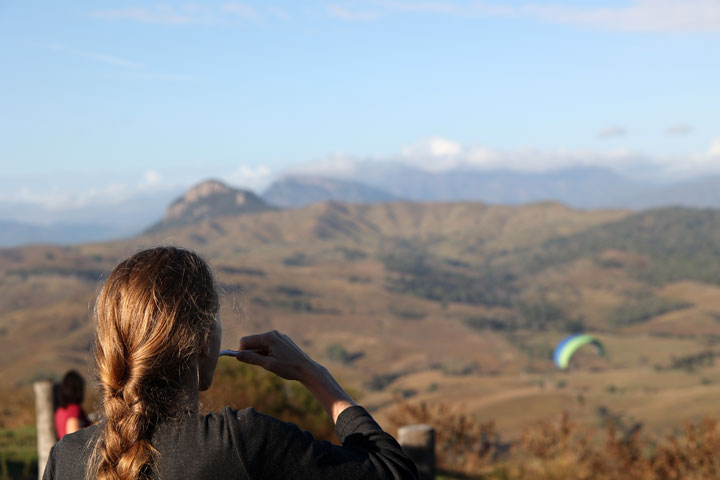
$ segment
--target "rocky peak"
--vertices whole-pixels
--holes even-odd
[[[198,200],[212,195],[231,192],[233,189],[225,184],[217,180],[208,180],[200,183],[189,189],[183,197],[184,201],[192,203]]]
[[[275,209],[250,191],[237,189],[217,180],[206,180],[190,188],[185,194],[178,198],[168,207],[162,220],[151,227],[148,231],[154,231],[169,227],[173,227],[185,225],[211,218],[261,212]]]

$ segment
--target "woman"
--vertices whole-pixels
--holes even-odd
[[[96,366],[101,389],[104,420],[97,425],[66,436],[52,449],[44,475],[44,479],[114,479],[237,478],[244,479],[295,478],[322,479],[417,478],[416,468],[392,437],[381,429],[363,408],[355,405],[326,369],[312,360],[287,337],[275,331],[241,338],[237,355],[239,361],[257,365],[286,379],[302,382],[333,418],[342,447],[318,440],[296,426],[259,413],[251,408],[238,411],[227,408],[205,416],[198,414],[198,392],[210,388],[218,357],[222,331],[218,314],[218,298],[210,269],[194,252],[172,247],[160,247],[140,252],[119,264],[108,277],[97,299],[94,316]]]
[[[54,416],[54,420],[57,438],[60,439],[67,433],[72,433],[82,428],[87,427],[91,423],[81,405],[84,397],[84,392],[85,382],[81,375],[75,370],[70,370],[65,374],[59,387],[58,396],[59,406],[55,412]]]

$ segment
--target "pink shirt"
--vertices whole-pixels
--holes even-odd
[[[90,422],[87,416],[80,405],[76,404],[71,404],[66,407],[60,407],[55,411],[54,420],[58,440],[64,436],[66,432],[66,426],[68,418],[78,418],[81,428],[89,426]]]

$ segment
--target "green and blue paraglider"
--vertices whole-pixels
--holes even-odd
[[[553,358],[554,362],[558,368],[565,370],[568,366],[571,359],[577,350],[585,345],[592,344],[599,355],[604,355],[605,351],[601,342],[591,335],[587,334],[573,334],[563,339],[557,346],[554,351]]]

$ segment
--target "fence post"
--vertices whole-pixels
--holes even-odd
[[[38,457],[38,479],[42,479],[45,467],[52,447],[55,443],[54,419],[53,404],[53,384],[51,380],[43,380],[34,382],[33,386],[35,397],[36,414]]]
[[[421,425],[411,425],[400,427],[398,431],[398,441],[409,457],[414,461],[418,468],[420,480],[434,480],[435,476],[435,433],[432,426],[419,424]]]

